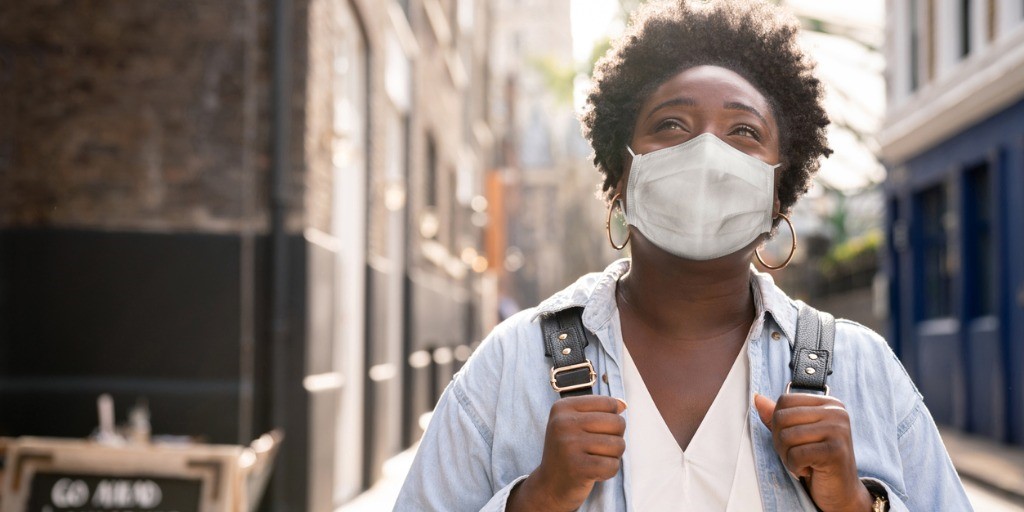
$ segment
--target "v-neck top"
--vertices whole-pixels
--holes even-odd
[[[755,470],[755,464],[748,417],[750,405],[748,355],[744,344],[713,402],[686,449],[682,450],[656,406],[633,360],[624,345],[624,391],[629,408],[625,436],[624,470],[629,474],[630,489],[626,492],[633,511],[761,511],[762,507]]]

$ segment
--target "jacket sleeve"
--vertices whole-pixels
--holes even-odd
[[[394,511],[449,512],[503,511],[510,492],[526,475],[506,475],[500,478],[496,476],[492,449],[497,411],[497,387],[503,374],[505,342],[517,340],[516,323],[510,320],[497,327],[477,349],[464,367],[453,379],[441,396],[419,445],[412,465],[401,490]]]
[[[525,475],[496,491],[492,490],[490,455],[491,431],[474,413],[457,378],[447,388],[440,399],[418,448],[416,456],[396,502],[395,511],[435,511],[439,512],[476,511],[503,511],[509,494],[514,487]]]
[[[909,410],[897,426],[898,446],[904,482],[905,494],[895,493],[890,486],[883,482],[889,492],[890,511],[969,511],[973,510],[962,484],[946,450],[935,423],[921,396],[898,360],[892,362],[898,366],[896,382],[897,386],[907,390]]]

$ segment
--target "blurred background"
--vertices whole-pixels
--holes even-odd
[[[111,394],[121,423],[129,405],[145,404],[153,434],[172,434],[207,443],[244,445],[276,426],[285,433],[263,510],[387,510],[435,401],[478,343],[498,322],[621,256],[606,240],[604,203],[595,197],[599,181],[577,121],[594,61],[621,30],[636,0],[0,0],[0,436],[87,437],[97,426],[96,396]],[[1018,0],[780,0],[803,24],[802,42],[826,84],[833,154],[793,214],[800,243],[795,262],[774,277],[789,294],[884,334],[922,391],[979,510],[1024,510],[1024,4]],[[767,248],[781,260],[790,246],[785,232]]]

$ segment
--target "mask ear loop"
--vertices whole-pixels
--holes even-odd
[[[624,249],[631,239],[631,233],[627,227],[627,236],[625,241],[620,245],[616,245],[611,235],[610,226],[612,212],[616,205],[619,205],[619,210],[625,214],[621,200],[621,193],[616,193],[613,197],[609,206],[606,221],[606,230],[609,242],[614,249],[620,251]],[[634,160],[637,156],[627,144],[626,149]]]
[[[760,248],[755,249],[755,256],[758,262],[764,267],[770,270],[779,270],[785,268],[792,260],[797,247],[797,235],[794,227],[789,217],[779,212],[779,217],[786,221],[792,234],[792,241],[791,250],[787,258],[783,262],[782,264],[775,266],[768,265],[762,258],[760,254]]]
[[[620,211],[622,211],[621,200],[621,193],[616,193],[612,200],[608,210],[606,221],[606,230],[609,241],[613,248],[620,251],[626,247],[630,240],[631,234],[627,226],[627,236],[625,241],[620,245],[616,245],[612,237],[610,229],[611,216],[616,204],[618,204]]]

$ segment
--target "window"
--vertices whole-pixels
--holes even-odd
[[[964,262],[966,295],[968,314],[969,318],[994,314],[996,309],[995,256],[992,233],[992,215],[993,207],[990,170],[986,162],[966,170],[965,177],[964,214],[965,258]]]
[[[997,9],[996,0],[987,0],[985,12],[986,12],[986,21],[987,41],[991,42],[995,40],[997,29],[997,24],[996,13]]]
[[[909,22],[910,28],[909,32],[910,40],[910,90],[914,91],[918,89],[920,85],[920,42],[921,38],[919,21],[920,15],[920,0],[911,0]]]
[[[367,207],[365,203],[368,171],[365,156],[367,152],[367,125],[370,114],[369,108],[371,92],[367,86],[369,71],[368,52],[363,34],[357,19],[349,8],[341,8],[338,20],[344,30],[339,33],[344,36],[332,39],[333,60],[331,64],[331,80],[332,116],[331,161],[333,166],[330,233],[342,240],[363,239],[365,235],[362,221]]]
[[[427,153],[425,183],[425,206],[429,208],[433,208],[437,206],[438,178],[437,170],[438,166],[438,158],[436,144],[433,136],[427,136]]]
[[[457,189],[458,177],[455,170],[450,168],[446,170],[448,202],[448,237],[447,239],[449,251],[453,254],[459,255],[461,251],[458,249],[460,235],[462,231],[462,218],[466,216],[461,210],[460,204],[457,198]]]
[[[928,319],[946,317],[952,314],[951,280],[949,264],[949,254],[946,227],[947,207],[946,188],[942,184],[923,191],[916,195],[916,223],[917,227],[916,244],[917,291],[919,300],[918,315],[920,319]]]
[[[959,4],[960,12],[960,57],[965,57],[970,53],[971,35],[971,0],[960,0]]]
[[[936,18],[935,14],[936,10],[936,0],[927,0],[926,5],[926,19],[925,32],[927,39],[927,79],[930,81],[934,79],[936,64]]]

